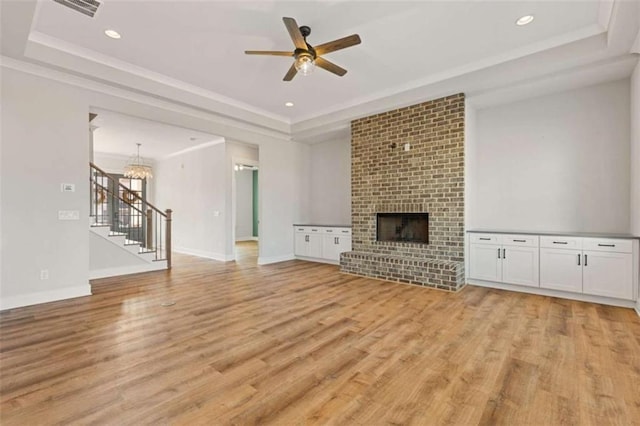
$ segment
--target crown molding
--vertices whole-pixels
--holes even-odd
[[[306,121],[315,119],[364,104],[375,102],[393,97],[398,94],[412,91],[444,81],[472,73],[511,61],[583,40],[603,34],[607,31],[598,24],[593,24],[575,31],[555,37],[501,54],[475,61],[447,71],[432,74],[426,77],[371,94],[365,97],[356,98],[347,102],[307,116],[302,117],[292,123],[292,126]]]
[[[214,123],[221,128],[233,128],[274,139],[287,141],[291,140],[290,131],[278,131],[227,117],[220,116],[214,112],[206,111],[179,103],[135,92],[127,88],[122,88],[96,81],[38,64],[0,55],[0,68],[11,69],[80,88],[149,106]]]
[[[203,143],[198,145],[174,152],[163,157],[159,160],[164,160],[187,153],[194,151],[196,151],[216,145],[223,143],[225,143],[225,139],[221,137],[214,140]]]
[[[106,68],[111,75],[116,70],[134,76],[193,95],[201,96],[213,101],[227,111],[236,109],[235,115],[243,111],[289,125],[289,119],[254,106],[189,83],[168,76],[115,58],[62,40],[37,31],[30,31],[27,43],[27,56],[38,59],[38,49],[34,49],[34,44],[100,65]],[[80,68],[77,72],[83,72]]]

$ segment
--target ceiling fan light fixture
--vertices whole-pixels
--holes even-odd
[[[305,76],[310,74],[314,71],[315,67],[315,63],[313,57],[309,54],[301,54],[296,57],[295,63],[295,67],[298,72]]]

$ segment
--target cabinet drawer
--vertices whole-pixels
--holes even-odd
[[[323,229],[323,227],[313,226],[296,226],[295,228],[295,232],[308,233],[321,233]]]
[[[490,234],[474,233],[470,233],[470,242],[473,244],[490,244],[492,245],[501,244],[502,235],[498,234]]]
[[[506,234],[502,236],[502,244],[505,246],[535,247],[539,246],[539,236],[528,235]]]
[[[337,235],[351,235],[351,230],[350,228],[338,227],[326,227],[328,228],[323,228],[323,233]]]
[[[582,237],[574,237],[552,236],[540,236],[540,247],[546,248],[573,249],[582,250]]]
[[[632,253],[632,240],[614,239],[592,238],[583,238],[583,250],[598,251],[616,252],[623,253]]]

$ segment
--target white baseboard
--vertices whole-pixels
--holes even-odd
[[[548,289],[515,285],[477,280],[467,280],[467,284],[471,285],[519,292],[540,295],[580,301],[586,302],[597,303],[614,306],[630,308],[634,308],[636,304],[634,301],[630,301],[619,299],[575,293],[566,292]]]
[[[162,270],[167,269],[167,265],[166,261],[154,261],[153,263],[134,265],[129,266],[108,268],[89,271],[89,276],[90,280],[97,279],[132,274]]]
[[[640,315],[640,298],[638,302],[636,305],[635,310],[639,317]]]
[[[91,287],[88,282],[86,285],[62,288],[61,289],[38,292],[15,296],[3,297],[0,301],[0,310],[4,310],[39,304],[91,295]]]
[[[172,248],[173,252],[200,257],[226,262],[236,260],[233,254],[228,255],[220,253],[211,252],[202,250],[188,248],[182,247],[176,247]]]
[[[238,237],[236,238],[236,242],[251,241],[258,241],[258,237],[249,236],[247,237]]]
[[[288,254],[286,255],[279,256],[265,257],[258,257],[258,265],[264,265],[281,262],[285,261],[294,260],[295,256],[292,254]]]

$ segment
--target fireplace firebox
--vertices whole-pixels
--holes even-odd
[[[405,242],[425,244],[429,244],[429,226],[428,213],[377,213],[377,224],[376,237],[377,241],[390,242]]]

